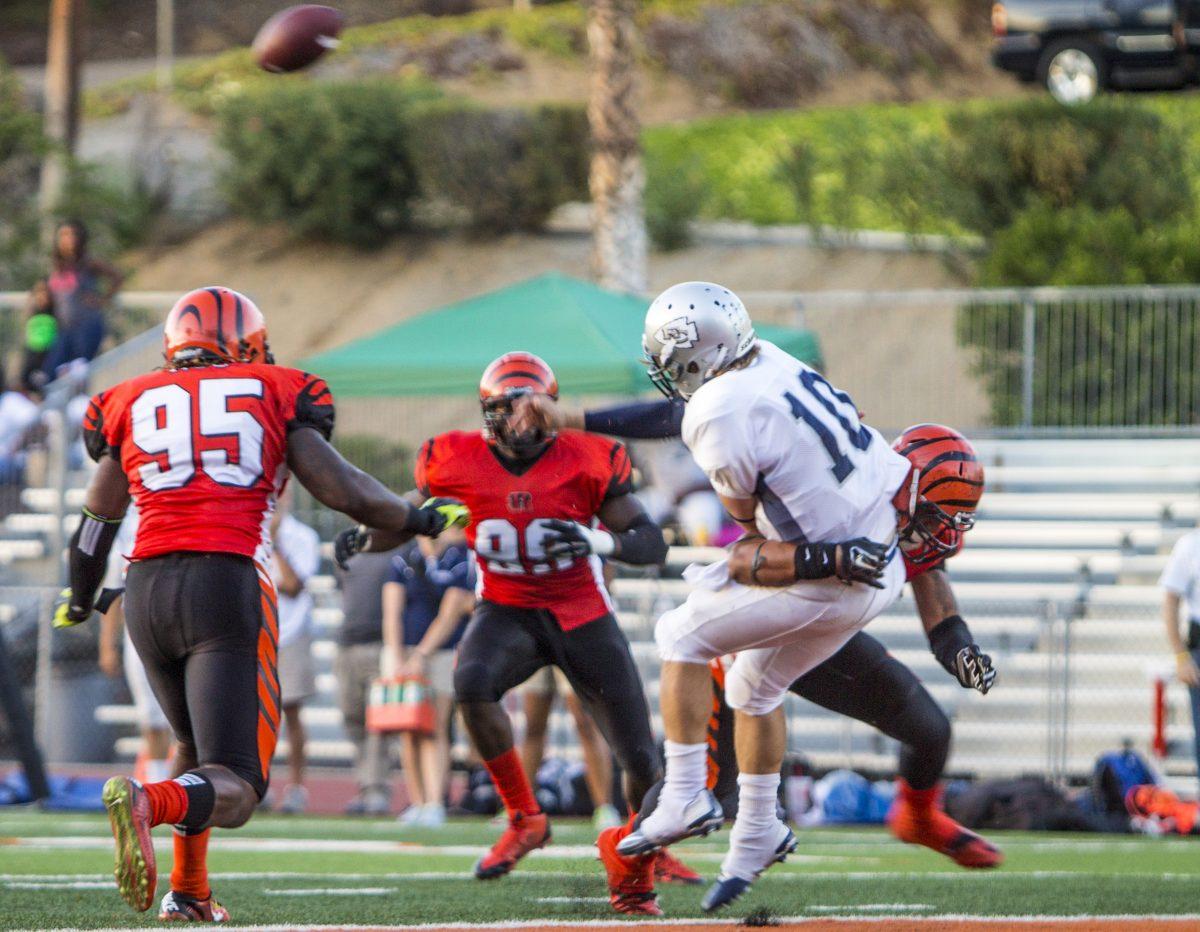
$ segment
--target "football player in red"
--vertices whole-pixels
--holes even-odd
[[[164,368],[118,384],[92,398],[83,424],[86,448],[97,464],[69,550],[70,585],[56,607],[55,626],[75,625],[90,618],[111,545],[132,496],[141,517],[127,574],[124,604],[127,628],[177,740],[174,779],[143,785],[127,777],[110,778],[102,791],[116,842],[116,879],[123,899],[140,912],[152,906],[158,876],[150,828],[163,823],[176,827],[171,889],[162,899],[161,920],[226,921],[229,913],[212,898],[205,859],[210,826],[233,828],[246,823],[266,790],[279,721],[276,596],[267,571],[273,509],[291,471],[322,504],[403,536],[436,535],[449,524],[467,520],[461,504],[441,500],[417,509],[344,460],[329,443],[335,420],[332,396],[321,378],[273,364],[262,314],[250,299],[225,287],[208,287],[185,294],[170,311],[164,329]]]
[[[661,763],[651,730],[646,697],[628,643],[618,624],[601,575],[601,557],[639,565],[658,565],[666,556],[665,540],[632,493],[631,466],[623,444],[579,431],[513,430],[510,419],[516,398],[532,395],[555,399],[559,388],[550,366],[532,354],[514,351],[489,364],[479,384],[484,430],[441,434],[422,445],[415,469],[419,493],[462,499],[472,514],[466,533],[480,563],[481,598],[459,648],[454,690],[468,731],[505,804],[510,819],[508,829],[474,868],[478,879],[496,878],[509,873],[522,857],[550,841],[550,827],[537,802],[514,745],[511,723],[500,702],[505,693],[548,664],[561,669],[607,739],[627,779],[626,799],[639,801],[661,775]],[[654,855],[624,858],[614,851],[630,825],[604,831],[597,842],[609,876],[612,905],[620,912],[660,915],[653,889]],[[343,533],[338,551],[390,549],[395,538],[363,529]]]
[[[868,723],[901,743],[897,797],[887,822],[900,840],[930,847],[966,867],[988,868],[999,865],[1004,857],[992,844],[956,823],[941,810],[939,781],[950,750],[951,722],[916,676],[867,632],[858,632],[839,652],[793,683],[789,690],[821,706]],[[961,615],[944,566],[962,547],[984,489],[984,471],[971,445],[958,431],[925,423],[906,429],[892,446],[913,464],[909,479],[896,496],[899,547],[920,616],[936,659],[963,687],[987,694],[996,679],[991,658],[980,650]],[[563,410],[547,399],[534,397],[518,401],[514,424],[517,429],[553,429],[568,426],[629,438],[654,439],[678,436],[683,406],[669,402],[646,402],[587,412]],[[747,585],[790,585],[794,580],[794,544],[746,537],[734,545],[730,563],[732,577]],[[709,785],[729,814],[736,809],[736,764],[728,749],[732,742],[732,718],[724,710],[721,670],[715,670]],[[643,815],[654,810],[654,794],[642,804]]]

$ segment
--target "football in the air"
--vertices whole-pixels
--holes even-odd
[[[340,11],[328,6],[307,4],[290,7],[275,14],[261,27],[254,40],[252,48],[257,62],[264,70],[276,73],[296,71],[312,63],[329,49],[337,45],[344,18]]]

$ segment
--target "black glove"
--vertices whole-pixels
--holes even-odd
[[[334,557],[336,565],[346,571],[349,559],[366,548],[370,542],[370,533],[364,524],[344,530],[337,535],[334,541]]]
[[[466,527],[471,517],[469,511],[461,501],[447,497],[434,497],[425,501],[420,509],[415,510],[412,531],[423,536],[436,537],[449,527]]]
[[[890,545],[875,542],[865,538],[858,538],[838,544],[835,557],[835,575],[847,584],[858,582],[864,583],[878,589],[885,588],[881,580],[887,567]]]
[[[613,536],[604,531],[593,529],[574,521],[555,519],[544,520],[542,526],[550,532],[543,536],[543,550],[550,559],[570,558],[577,559],[586,557],[594,553],[603,556],[608,556],[614,552],[615,546]]]
[[[944,669],[956,678],[963,688],[974,689],[985,695],[994,684],[996,673],[989,655],[984,654],[973,640],[965,622],[959,615],[952,615],[941,622],[928,634],[932,652]]]

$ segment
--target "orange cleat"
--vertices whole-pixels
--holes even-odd
[[[551,839],[550,825],[544,813],[531,814],[517,813],[510,819],[508,827],[486,855],[477,862],[474,869],[475,877],[482,880],[496,879],[509,873],[523,857],[532,851],[544,847]]]
[[[1130,815],[1146,819],[1155,819],[1167,830],[1177,832],[1184,835],[1191,834],[1200,821],[1200,805],[1193,802],[1184,802],[1170,790],[1150,784],[1131,787],[1125,798],[1126,807]]]
[[[893,834],[902,841],[927,847],[950,858],[962,867],[983,869],[997,867],[1004,861],[1002,852],[985,839],[962,826],[945,813],[940,806],[940,789],[914,790],[900,779],[898,794],[887,816],[887,823]]]
[[[660,849],[654,868],[654,877],[657,883],[673,883],[691,885],[699,885],[704,883],[703,879],[698,873],[687,866],[666,849]]]
[[[655,852],[634,856],[622,856],[617,851],[617,843],[630,832],[628,825],[605,829],[600,834],[596,842],[600,858],[606,870],[611,905],[616,912],[631,915],[663,916],[663,912],[659,905],[654,890],[655,864],[661,852]]]
[[[113,777],[104,784],[102,799],[107,810],[115,843],[115,876],[121,897],[136,911],[146,911],[152,906],[157,882],[156,859],[151,834],[151,813],[149,800],[140,783],[127,777]]]

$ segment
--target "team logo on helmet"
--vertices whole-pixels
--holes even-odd
[[[686,316],[681,316],[672,320],[661,326],[655,334],[656,340],[662,344],[677,348],[690,348],[695,345],[699,338],[696,323]]]

